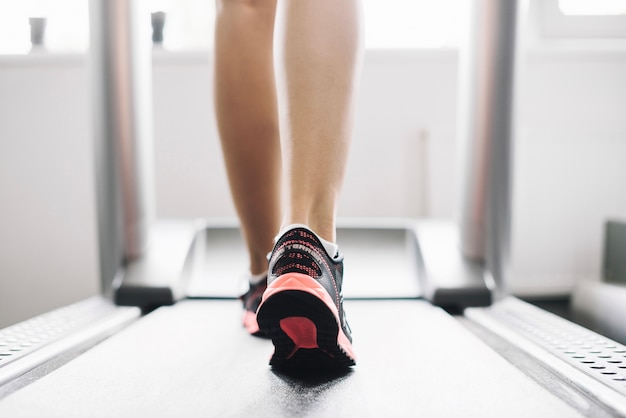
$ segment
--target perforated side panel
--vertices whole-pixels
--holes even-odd
[[[39,349],[44,346],[76,331],[90,323],[114,311],[115,306],[103,303],[102,298],[96,297],[57,309],[18,324],[0,330],[0,368]]]
[[[497,304],[490,308],[484,309],[490,316],[527,339],[581,371],[626,396],[626,346],[609,339],[601,335],[562,318],[523,302],[512,298]]]

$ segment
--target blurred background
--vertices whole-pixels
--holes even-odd
[[[626,0],[527,0],[520,25],[515,114],[511,259],[507,279],[512,293],[523,296],[567,297],[581,280],[601,280],[605,221],[626,218]],[[0,328],[99,293],[99,278],[93,142],[88,61],[89,37],[88,2],[81,0],[0,0]],[[340,218],[417,218],[456,219],[458,209],[459,162],[456,136],[458,59],[468,17],[465,0],[364,0],[365,26],[365,53],[354,138],[339,214]],[[212,51],[214,4],[210,0],[144,1],[142,14],[148,21],[157,10],[165,13],[163,41],[153,44],[154,147],[157,215],[161,218],[235,218],[216,132],[212,96]]]

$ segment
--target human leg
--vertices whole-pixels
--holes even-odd
[[[305,224],[327,241],[335,241],[335,213],[346,165],[353,124],[354,100],[361,56],[361,13],[359,0],[334,0],[298,1],[290,0],[278,4],[283,24],[281,36],[282,51],[279,84],[283,146],[284,172],[286,180],[286,205],[283,227],[293,224]]]
[[[218,126],[231,191],[248,249],[251,274],[259,274],[267,270],[267,254],[272,248],[272,241],[280,226],[280,194],[281,156],[273,62],[273,37],[276,0],[217,0],[217,10],[215,36],[215,101]]]
[[[343,278],[343,256],[334,249],[329,251],[335,238],[335,213],[345,169],[353,122],[354,100],[360,57],[360,0],[286,0],[279,5],[284,24],[282,36],[283,51],[280,81],[281,128],[286,192],[286,211],[279,237],[270,258],[268,276],[268,286],[257,314],[259,328],[272,338],[275,350],[270,363],[276,367],[298,368],[349,367],[355,363],[351,334],[343,308],[342,286]]]

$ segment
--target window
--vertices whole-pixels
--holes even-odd
[[[469,16],[465,7],[467,0],[364,0],[365,48],[430,48],[457,47],[462,36],[462,31],[467,26],[463,23]]]
[[[45,32],[45,44],[47,49],[57,51],[86,51],[88,44],[88,0],[0,0],[0,53],[7,54],[23,54],[31,50],[29,17],[46,17]]]
[[[562,13],[567,16],[579,16],[583,15],[590,16],[603,16],[626,15],[626,0],[596,0],[592,1],[586,0],[559,0],[559,8]]]
[[[454,47],[458,45],[464,20],[468,18],[465,8],[466,0],[364,0],[365,42],[367,48],[431,48]],[[88,22],[89,23],[88,0],[0,0],[0,54],[22,54],[31,51],[29,17],[46,17],[44,49],[55,52],[83,52],[87,50],[89,41]],[[214,0],[140,0],[140,13],[149,19],[150,12],[163,11],[167,14],[164,32],[164,48],[172,50],[199,50],[211,48],[213,40]]]
[[[548,38],[575,38],[622,39],[626,38],[626,0],[533,0],[541,6],[541,27],[544,36]]]
[[[364,0],[365,47],[370,48],[431,48],[454,47],[458,45],[464,20],[467,14],[462,5],[468,0]],[[212,1],[200,0],[171,1],[161,0],[161,9],[167,13],[166,19],[164,47],[168,49],[198,49],[209,48],[213,40],[212,24],[215,13]],[[150,6],[155,12],[159,7],[156,1],[151,1]]]
[[[164,38],[163,45],[165,49],[172,50],[205,50],[211,48],[214,36],[213,32],[215,13],[215,0],[144,0],[143,9],[145,14],[148,15],[153,12],[162,11],[166,14],[164,30]]]

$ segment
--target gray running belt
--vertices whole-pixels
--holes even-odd
[[[270,341],[249,336],[240,324],[241,307],[238,301],[183,301],[173,306],[160,308],[46,377],[14,393],[0,402],[0,416],[34,417],[43,414],[48,417],[133,417],[142,416],[165,417],[247,416],[270,417],[299,416],[427,416],[526,417],[535,416],[574,417],[581,416],[575,409],[553,395],[505,360],[445,312],[423,301],[346,301],[346,312],[354,334],[358,365],[348,374],[316,376],[305,378],[273,372],[267,364],[273,347]]]

